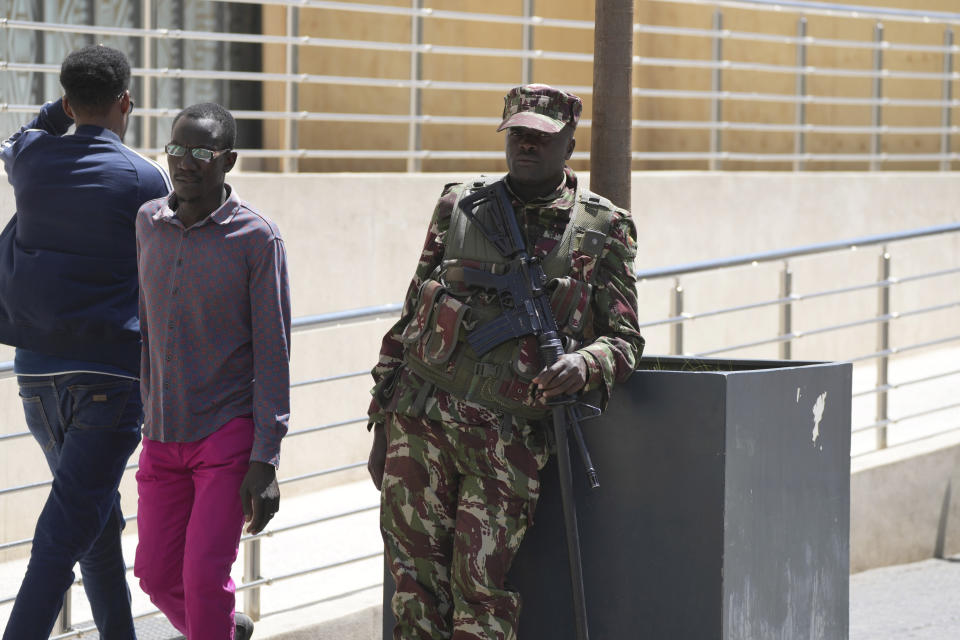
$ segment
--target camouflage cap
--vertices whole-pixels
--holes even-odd
[[[516,126],[529,128],[549,133],[558,133],[568,124],[575,127],[579,120],[582,109],[582,101],[577,96],[544,84],[530,84],[513,88],[506,94],[502,121],[497,131]]]

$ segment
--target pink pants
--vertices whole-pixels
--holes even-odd
[[[143,590],[176,628],[190,640],[234,640],[235,585],[229,574],[237,555],[244,519],[239,497],[239,488],[248,469],[254,433],[253,420],[248,417],[233,418],[205,439],[188,443],[162,443],[144,438],[137,479],[139,496],[138,507],[139,542],[133,571]]]

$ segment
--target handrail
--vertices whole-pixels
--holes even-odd
[[[889,8],[885,7],[852,5],[824,2],[809,2],[801,0],[653,0],[653,2],[695,5],[704,5],[718,7],[797,13],[833,17],[864,18],[864,19],[885,18],[893,21],[916,22],[943,22],[953,24],[960,24],[960,13]]]
[[[960,232],[960,222],[921,228],[909,231],[872,235],[851,239],[806,245],[780,250],[748,254],[727,258],[688,263],[660,268],[638,270],[635,275],[639,281],[664,278],[724,268],[779,261],[791,258],[847,249],[854,250],[859,247],[872,246],[952,232]],[[397,316],[402,307],[402,303],[392,303],[300,317],[292,320],[292,331],[298,332],[343,326],[351,324],[388,319]],[[0,362],[0,379],[13,376],[13,362]]]
[[[749,265],[753,263],[780,261],[791,258],[846,249],[854,249],[865,246],[871,246],[946,233],[960,231],[960,222],[921,228],[909,231],[872,235],[848,240],[834,241],[809,245],[804,245],[788,249],[742,255],[729,258],[710,260],[660,268],[636,271],[637,280],[655,279],[688,274],[715,269]]]

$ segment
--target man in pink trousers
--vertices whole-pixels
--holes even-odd
[[[289,412],[290,303],[284,244],[274,223],[251,207],[224,180],[238,158],[234,148],[236,128],[232,115],[218,104],[206,103],[185,108],[174,120],[171,139],[166,148],[174,193],[143,205],[136,220],[142,337],[141,384],[145,415],[143,447],[137,476],[139,495],[139,539],[134,570],[144,591],[187,640],[249,640],[253,622],[244,614],[235,614],[235,587],[229,573],[236,556],[245,519],[248,533],[260,533],[280,506],[276,475],[281,439],[287,431]]]

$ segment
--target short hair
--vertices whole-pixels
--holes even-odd
[[[186,117],[198,120],[211,120],[217,122],[219,126],[219,130],[216,134],[217,143],[223,148],[234,149],[236,142],[236,122],[234,117],[226,108],[216,103],[209,102],[191,105],[180,111],[174,119],[171,128],[175,127],[180,118]]]
[[[85,112],[106,113],[110,106],[128,88],[131,74],[130,65],[126,57],[121,51],[101,45],[92,45],[69,53],[61,65],[60,82],[71,106]]]

